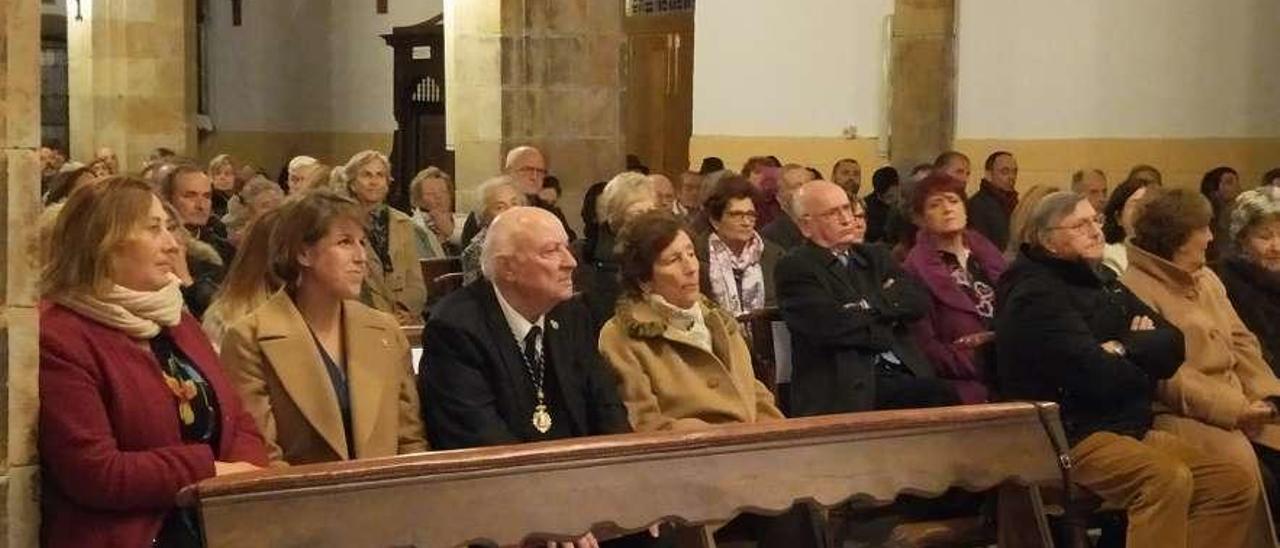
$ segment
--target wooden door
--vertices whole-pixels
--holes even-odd
[[[639,14],[626,17],[624,25],[628,38],[626,69],[627,86],[624,96],[624,118],[627,152],[637,155],[654,172],[674,176],[688,168],[688,149],[692,126],[693,20],[693,12],[655,14]]]

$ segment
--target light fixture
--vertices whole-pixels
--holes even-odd
[[[76,0],[76,12],[75,21],[83,21],[83,18],[81,8],[81,4],[83,0]]]

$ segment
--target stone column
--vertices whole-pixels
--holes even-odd
[[[890,125],[891,129],[890,156],[892,163],[905,174],[913,165],[932,161],[938,153],[951,148],[955,129],[956,68],[955,39],[956,0],[895,0],[891,42],[892,54],[890,78],[892,92],[891,99]]]
[[[459,0],[446,7],[451,42],[445,47],[453,70],[446,80],[452,142],[456,152],[456,178],[464,191],[500,171],[504,152],[523,143],[537,146],[547,155],[550,172],[560,178],[565,190],[561,203],[570,221],[577,225],[582,193],[591,182],[608,179],[623,168],[623,136],[621,124],[622,79],[620,72],[623,35],[621,2],[592,0]]]
[[[0,415],[0,484],[5,488],[0,500],[0,545],[18,547],[38,545],[39,516],[38,495],[39,478],[36,442],[38,347],[36,306],[38,269],[35,236],[39,207],[40,171],[36,150],[40,140],[40,24],[39,3],[28,0],[0,0],[0,248],[5,256],[0,271]]]
[[[183,155],[193,156],[198,153],[195,123],[197,88],[195,0],[138,1],[120,0],[95,0],[81,5],[82,20],[68,16],[69,108],[72,159],[90,160],[99,147],[113,147],[126,171],[138,171],[149,152],[159,146],[171,148]]]

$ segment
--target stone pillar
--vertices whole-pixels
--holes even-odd
[[[171,148],[183,155],[194,156],[198,153],[195,123],[197,104],[197,83],[195,0],[171,0],[163,1],[95,0],[81,5],[82,20],[68,16],[69,110],[72,159],[90,160],[99,147],[111,147],[116,151],[124,170],[137,172],[152,148],[162,146]]]
[[[955,37],[956,0],[895,0],[891,42],[892,54],[890,78],[892,92],[890,119],[891,134],[890,159],[904,174],[914,165],[932,161],[938,153],[951,148],[955,129],[956,73]]]
[[[39,211],[40,171],[36,150],[40,141],[40,24],[39,3],[28,0],[0,0],[0,248],[5,256],[0,271],[0,415],[0,485],[4,485],[4,495],[0,497],[0,546],[26,547],[38,545],[39,516],[38,493],[39,480],[36,442],[38,347],[36,306],[38,269],[34,239]]]
[[[452,40],[445,47],[453,71],[446,78],[451,137],[455,150],[456,178],[464,191],[500,171],[504,152],[523,143],[537,146],[547,155],[550,172],[559,177],[565,190],[561,203],[571,223],[579,224],[577,213],[583,192],[591,182],[609,179],[623,168],[623,136],[621,122],[622,81],[620,71],[623,43],[622,2],[587,0],[460,0],[446,3],[446,24]]]

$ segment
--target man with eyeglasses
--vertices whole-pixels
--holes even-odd
[[[860,411],[955,405],[959,400],[951,386],[938,378],[910,336],[907,326],[925,315],[929,303],[927,291],[895,264],[882,246],[862,243],[866,229],[865,210],[861,202],[851,203],[847,193],[839,186],[826,181],[813,181],[799,188],[793,199],[794,213],[806,242],[788,252],[777,264],[776,275],[780,312],[792,335],[791,411],[800,416]]]
[[[553,204],[545,202],[538,196],[548,172],[546,159],[539,149],[532,146],[522,145],[511,149],[505,157],[504,173],[516,180],[522,191],[527,197],[527,204],[549,211],[560,221],[571,242],[577,239],[576,233],[572,230],[560,209]],[[473,212],[467,219],[464,225],[462,237],[462,247],[465,248],[481,228]]]

